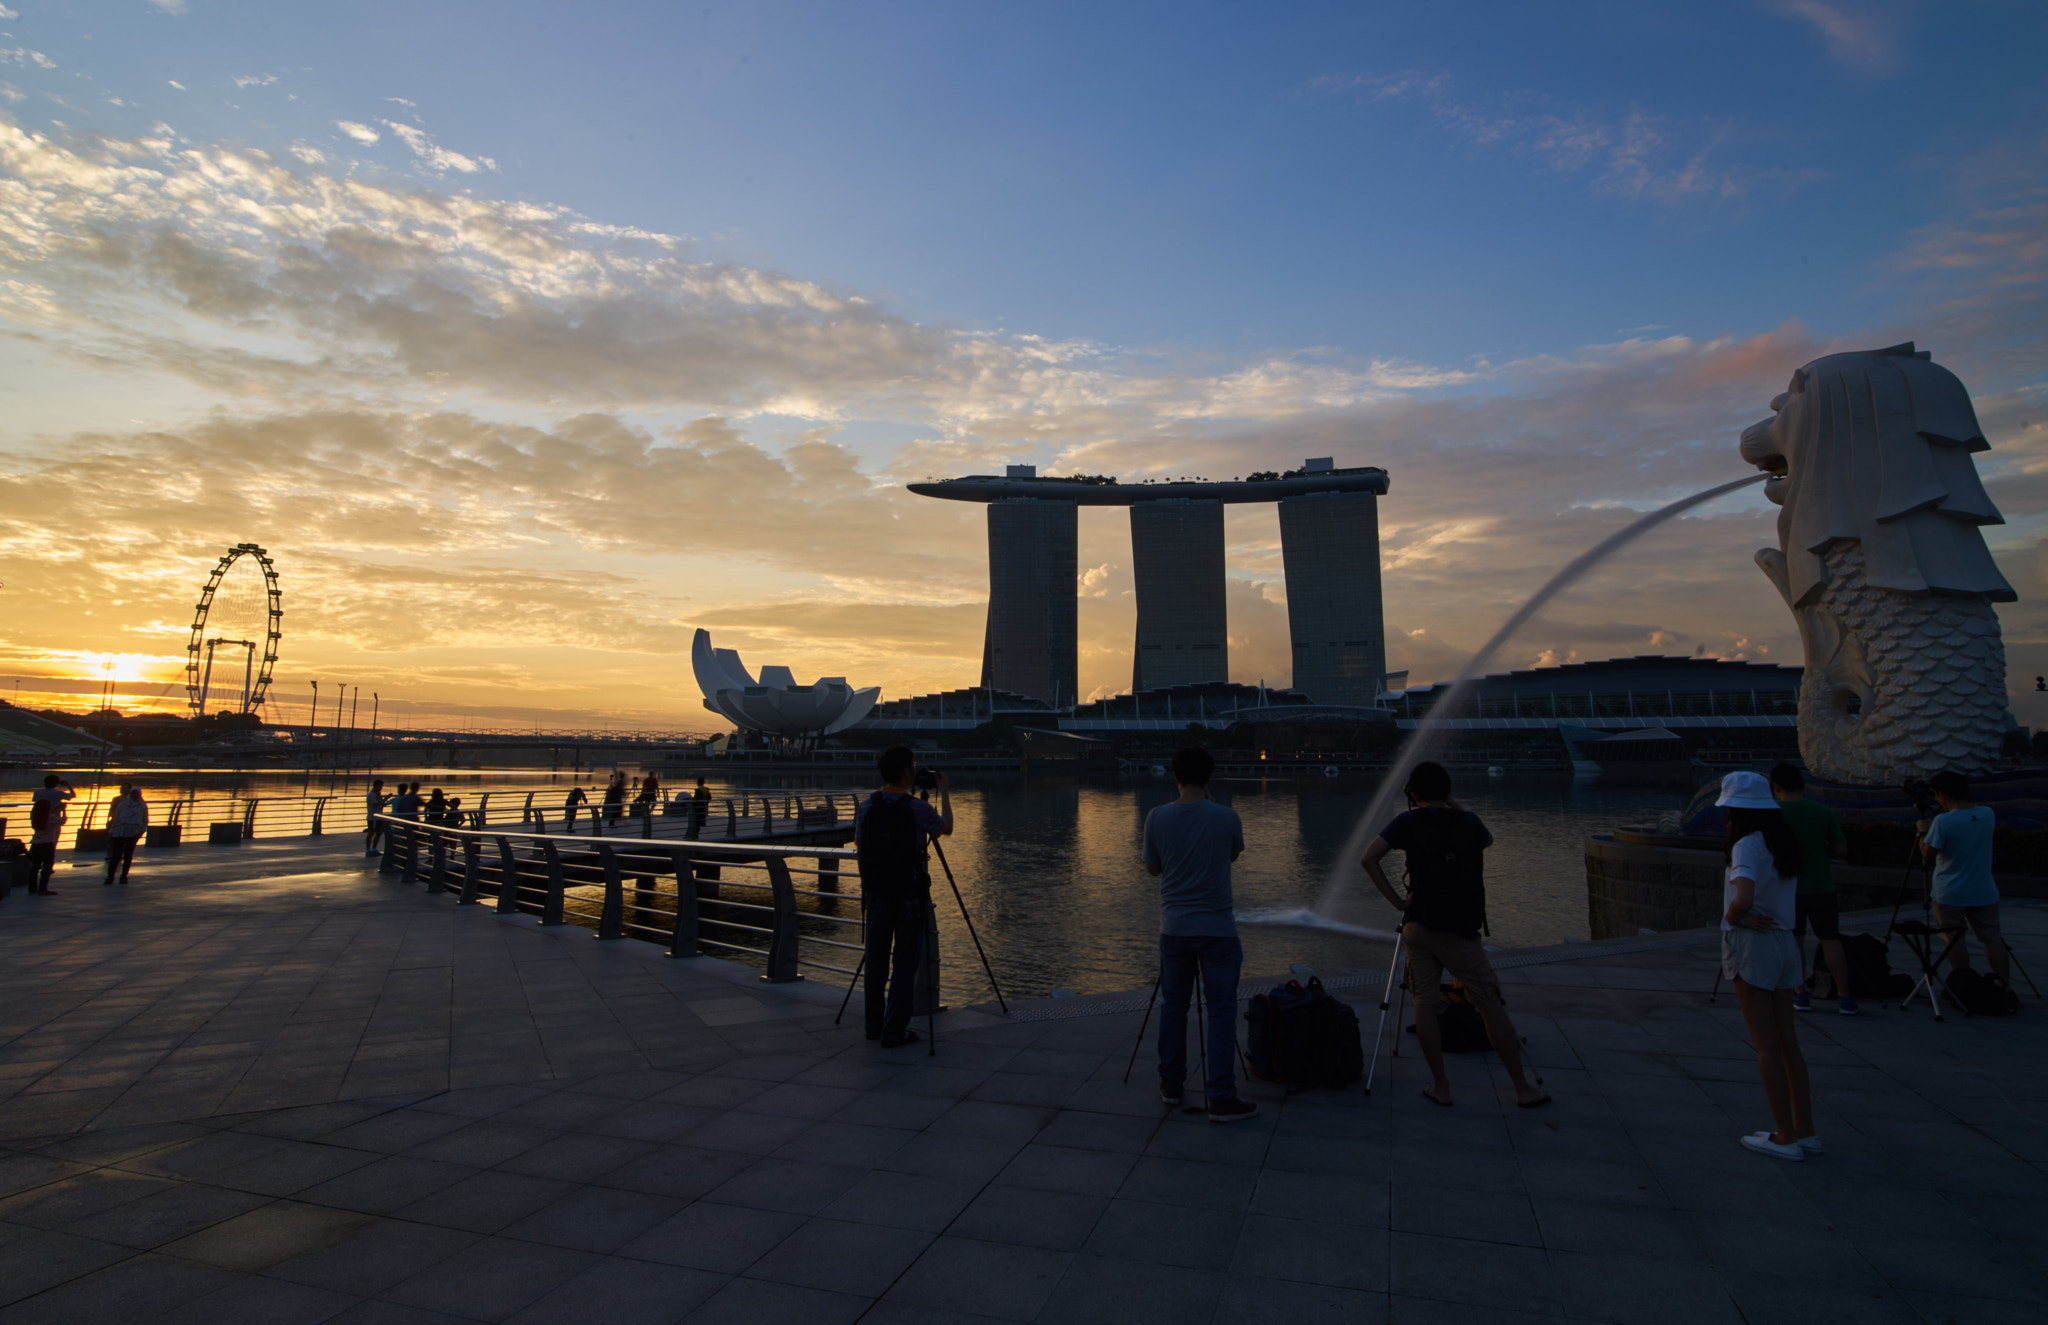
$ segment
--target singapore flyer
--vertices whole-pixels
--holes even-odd
[[[273,561],[262,547],[247,542],[229,549],[217,562],[199,595],[187,649],[187,693],[193,717],[204,718],[210,713],[252,715],[261,707],[272,678],[281,639],[281,593]]]

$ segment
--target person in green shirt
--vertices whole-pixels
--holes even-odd
[[[1846,838],[1837,816],[1826,804],[1805,799],[1805,782],[1800,768],[1781,762],[1768,774],[1772,792],[1801,846],[1801,866],[1797,887],[1794,935],[1804,963],[1804,936],[1811,922],[1820,953],[1833,979],[1840,1015],[1856,1015],[1860,1009],[1851,994],[1846,957],[1838,926],[1838,900],[1831,870],[1831,858],[1846,858]],[[1811,1011],[1810,993],[1802,986],[1795,995],[1794,1006],[1797,1011]]]

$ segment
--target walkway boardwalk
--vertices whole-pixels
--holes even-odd
[[[1248,1089],[1266,1112],[1228,1129],[1159,1107],[1146,1074],[1120,1086],[1137,1012],[1012,1021],[970,1010],[942,1018],[939,1055],[877,1049],[832,1022],[836,989],[759,985],[747,971],[426,898],[325,849],[280,846],[145,857],[129,889],[105,890],[88,868],[60,873],[58,897],[0,902],[0,1321],[303,1322],[559,1321],[968,1322],[1656,1321],[2038,1322],[2048,1311],[2048,1011],[2030,998],[2018,1019],[1932,1023],[1924,1011],[1802,1021],[1828,1155],[1797,1166],[1748,1154],[1734,1142],[1767,1118],[1732,1000],[1708,1008],[1709,945],[1528,965],[1505,973],[1513,1009],[1556,1104],[1519,1112],[1489,1056],[1454,1058],[1455,1109],[1430,1107],[1411,1046],[1374,1094]],[[2013,904],[2006,921],[2022,959],[2048,976],[2048,906]],[[1350,991],[1371,1027],[1377,991]]]

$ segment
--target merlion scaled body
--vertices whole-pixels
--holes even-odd
[[[1882,350],[1825,356],[1797,370],[1786,393],[1772,402],[1774,416],[1743,431],[1742,458],[1773,474],[1765,493],[1780,506],[1780,548],[1759,550],[1755,558],[1795,613],[1806,655],[1798,723],[1801,752],[1810,771],[1829,782],[1891,786],[1947,768],[1978,774],[1994,766],[2008,722],[2003,642],[1993,603],[2017,598],[1985,546],[1980,526],[2004,522],[1982,488],[1971,454],[1989,449],[1962,383],[1909,344]]]

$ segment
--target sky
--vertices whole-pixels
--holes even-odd
[[[123,709],[176,711],[196,591],[227,547],[258,542],[276,559],[286,614],[270,719],[304,722],[313,682],[378,695],[386,723],[712,730],[687,666],[694,629],[760,663],[911,695],[977,681],[988,577],[981,511],[908,495],[904,483],[1017,463],[1130,478],[1237,475],[1325,455],[1391,472],[1381,514],[1390,667],[1442,679],[1556,568],[1640,512],[1743,473],[1736,438],[1810,358],[1914,340],[1967,383],[1993,449],[1977,460],[2008,523],[1986,532],[2021,601],[2001,607],[2021,722],[2048,725],[2029,682],[2048,667],[2048,376],[2042,315],[2048,270],[2048,14],[2038,4],[1737,0],[1727,4],[1034,4],[223,3],[212,0],[0,2],[0,698],[94,705],[110,656]],[[1775,541],[1775,510],[1752,490],[1668,525],[1547,608],[1502,658],[1515,667],[1654,652],[1798,663],[1794,623],[1750,556]],[[1289,666],[1276,514],[1244,505],[1227,514],[1232,678],[1285,685]],[[1127,690],[1134,623],[1127,519],[1107,508],[1081,514],[1081,690]]]

